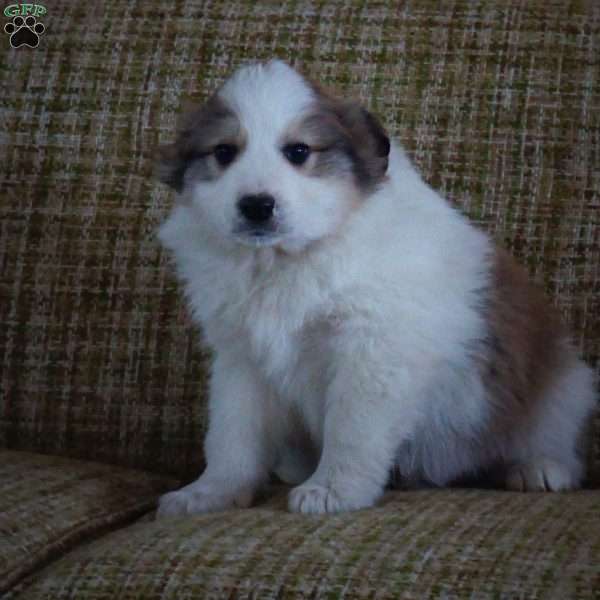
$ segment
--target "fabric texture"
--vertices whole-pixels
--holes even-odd
[[[147,600],[218,599],[335,599],[468,598],[537,598],[565,600],[598,598],[600,586],[600,505],[596,491],[565,494],[524,494],[461,490],[446,491],[390,492],[381,508],[333,516],[319,517],[284,513],[285,496],[280,495],[263,507],[212,514],[186,519],[139,523],[109,535],[62,559],[6,596],[12,600],[84,598],[88,600],[143,598]]]
[[[120,527],[152,509],[158,494],[174,487],[176,482],[158,476],[127,469],[68,459],[13,451],[0,451],[0,594],[22,577],[71,549],[81,542]]]
[[[234,67],[246,61],[282,57],[343,95],[356,97],[378,113],[391,133],[398,136],[427,180],[507,247],[545,287],[571,326],[585,358],[598,368],[600,346],[600,4],[595,0],[475,0],[386,2],[355,0],[254,2],[205,0],[83,3],[53,0],[39,19],[46,28],[37,47],[11,48],[6,35],[0,61],[2,115],[0,201],[0,440],[2,446],[104,461],[190,477],[202,469],[201,441],[206,424],[206,384],[210,356],[191,323],[165,254],[153,234],[172,204],[174,196],[153,178],[155,147],[174,138],[176,116],[185,98],[205,99]],[[600,424],[597,418],[589,457],[592,471],[600,474]]]

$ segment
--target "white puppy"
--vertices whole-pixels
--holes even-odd
[[[511,259],[421,180],[397,144],[391,143],[377,119],[353,102],[336,100],[280,61],[239,69],[204,106],[185,116],[175,144],[161,150],[160,177],[180,193],[176,207],[160,231],[160,239],[173,253],[194,315],[215,353],[210,394],[210,424],[205,443],[206,470],[197,481],[160,499],[159,517],[247,506],[272,473],[297,486],[290,492],[289,509],[309,514],[371,507],[382,494],[393,469],[408,481],[444,485],[483,472],[502,476],[502,484],[513,490],[561,490],[576,487],[584,474],[577,448],[585,419],[594,405],[593,373],[577,357],[553,310]]]

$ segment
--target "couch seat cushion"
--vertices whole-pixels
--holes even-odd
[[[473,490],[390,492],[378,508],[328,517],[295,515],[286,512],[283,494],[260,507],[174,520],[138,522],[71,553],[24,583],[8,597],[30,600],[42,598],[126,599],[239,598],[459,598],[597,598],[600,580],[600,492],[588,491],[565,494],[526,494]]]
[[[173,481],[139,471],[64,458],[14,451],[0,450],[0,480],[2,487],[0,498],[0,594],[22,577],[83,541],[99,535],[133,520],[154,507],[158,494],[173,486]]]

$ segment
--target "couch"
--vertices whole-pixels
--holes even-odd
[[[167,521],[152,519],[158,496],[196,477],[203,470],[202,441],[207,422],[206,393],[211,354],[191,321],[168,256],[154,235],[175,199],[153,176],[157,145],[173,139],[177,115],[186,99],[204,100],[237,64],[279,56],[326,84],[365,102],[402,143],[428,182],[508,249],[546,290],[571,327],[583,357],[600,372],[600,4],[594,0],[418,0],[284,0],[270,2],[199,0],[89,3],[55,0],[37,8],[7,7],[3,21],[14,25],[14,11],[35,11],[37,46],[20,45],[6,32],[1,60],[0,304],[0,594],[11,599],[358,598],[600,598],[600,417],[591,420],[585,446],[588,474],[584,489],[574,492],[524,494],[477,488],[389,490],[376,508],[331,516],[291,515],[286,509],[286,489],[275,482],[254,507]]]

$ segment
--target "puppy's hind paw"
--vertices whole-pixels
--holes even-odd
[[[519,464],[512,467],[508,470],[506,478],[506,488],[513,491],[529,492],[534,491],[562,491],[572,489],[576,487],[576,482],[573,476],[567,467],[551,460],[544,459],[524,464]]]

